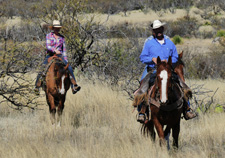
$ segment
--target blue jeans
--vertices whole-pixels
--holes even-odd
[[[140,80],[141,82],[148,73],[147,68],[149,67],[146,65],[142,74],[141,80]],[[154,70],[153,73],[156,73],[156,70]]]

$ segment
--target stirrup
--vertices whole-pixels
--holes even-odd
[[[193,119],[194,118],[198,116],[197,112],[196,114],[191,108],[190,110],[186,111],[184,116],[185,120]],[[189,112],[190,115],[188,115]]]
[[[144,123],[146,119],[146,115],[142,113],[138,113],[137,118],[137,122]]]

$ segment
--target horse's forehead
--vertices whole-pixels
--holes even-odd
[[[164,63],[163,63],[161,64],[160,64],[158,68],[158,72],[160,73],[160,72],[165,70],[168,74],[169,72],[170,74],[171,68],[168,64]]]
[[[159,75],[161,79],[162,78],[168,78],[168,72],[166,70],[162,70]]]

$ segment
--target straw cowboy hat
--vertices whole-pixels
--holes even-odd
[[[48,27],[52,30],[55,26],[55,28],[61,28],[62,27],[59,20],[53,20],[53,24],[50,26]]]
[[[158,20],[154,20],[152,24],[151,25],[152,29],[156,29],[161,27],[162,26],[166,25],[166,23],[162,23],[162,22]]]

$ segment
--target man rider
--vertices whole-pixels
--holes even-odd
[[[172,59],[172,63],[175,64],[178,60],[178,55],[177,50],[175,45],[169,38],[169,37],[163,34],[164,30],[164,25],[167,23],[162,23],[161,21],[157,20],[156,20],[151,24],[152,32],[152,36],[146,39],[142,52],[140,56],[140,61],[145,64],[146,64],[144,71],[141,78],[141,82],[142,82],[146,75],[150,73],[150,79],[151,81],[151,76],[155,74],[156,72],[157,57],[159,56],[161,60],[166,62],[168,59],[170,55]],[[186,111],[185,116],[186,119],[191,119],[197,116],[196,115],[196,114],[191,111],[190,106],[188,103],[189,107],[187,107],[188,111]],[[143,123],[144,118],[144,114],[140,113],[139,113],[137,122],[138,121]],[[142,86],[142,91],[146,91],[148,87],[145,85]],[[145,80],[144,82],[148,82],[149,85],[149,80]],[[140,106],[138,109],[140,110]],[[144,84],[146,83],[141,83]]]

